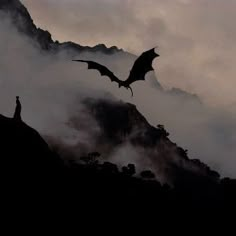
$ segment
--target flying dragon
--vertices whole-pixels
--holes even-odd
[[[110,78],[112,82],[114,82],[118,83],[119,89],[120,87],[124,87],[130,90],[133,97],[133,91],[130,85],[135,82],[141,80],[145,80],[145,76],[147,72],[152,71],[154,70],[152,66],[152,63],[155,58],[161,56],[155,52],[155,48],[153,48],[149,50],[142,53],[137,59],[134,63],[134,64],[127,79],[123,81],[124,80],[121,80],[117,77],[106,67],[98,63],[93,61],[81,60],[71,60],[73,61],[87,63],[88,65],[88,69],[94,69],[99,71],[101,75],[102,76],[106,76]]]

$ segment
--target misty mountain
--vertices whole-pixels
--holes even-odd
[[[24,216],[20,217],[18,221],[27,217],[38,217],[46,213],[45,217],[53,217],[72,216],[76,219],[82,219],[89,214],[93,214],[89,222],[97,222],[99,214],[104,213],[103,219],[123,215],[119,222],[130,219],[139,219],[144,223],[149,220],[168,219],[168,222],[178,220],[177,215],[195,216],[204,212],[204,217],[214,217],[216,212],[224,211],[225,213],[234,210],[235,192],[235,181],[228,179],[219,180],[217,173],[212,171],[206,166],[198,161],[190,161],[185,155],[183,150],[179,149],[179,161],[188,168],[194,168],[198,171],[187,170],[176,165],[173,160],[169,160],[173,166],[169,171],[175,174],[175,186],[162,185],[159,181],[154,179],[151,175],[143,174],[149,171],[142,172],[142,178],[135,176],[135,166],[131,164],[124,166],[120,171],[115,164],[96,160],[86,161],[90,154],[82,159],[85,163],[72,161],[68,162],[63,161],[56,153],[52,151],[40,135],[32,128],[23,122],[0,115],[0,126],[1,158],[0,163],[2,182],[1,188],[2,192],[1,199],[3,204],[2,211],[14,214],[24,212]],[[118,145],[125,135],[130,135],[134,132],[134,128],[142,128],[143,135],[133,136],[130,141],[135,145],[142,145],[148,147],[161,146],[165,143],[170,147],[174,145],[167,139],[167,134],[162,128],[156,129],[148,124],[143,116],[137,112],[133,104],[108,104],[102,100],[96,105],[91,100],[86,102],[90,108],[94,108],[95,115],[104,127],[105,137],[112,139],[113,145]],[[132,119],[132,125],[124,125],[123,129],[125,133],[121,134],[119,125],[114,124],[123,118]],[[115,112],[112,121],[101,114],[105,110]],[[106,127],[114,127],[114,135],[110,135],[111,129]],[[154,216],[157,211],[160,217]]]
[[[51,34],[47,31],[36,27],[28,11],[24,5],[18,0],[1,0],[0,5],[0,9],[9,14],[12,20],[20,32],[24,33],[37,42],[40,48],[44,50],[50,51],[55,53],[61,50],[73,51],[77,53],[85,52],[101,52],[105,54],[112,54],[120,52],[124,51],[114,46],[108,49],[104,44],[100,44],[93,47],[83,46],[70,42],[59,43],[58,41],[53,41]]]
[[[208,179],[209,181],[218,182],[219,180],[219,174],[211,169],[206,165],[198,160],[190,160],[187,154],[187,151],[179,147],[168,138],[169,134],[165,129],[163,125],[156,125],[158,126],[153,128],[133,104],[103,100],[87,99],[85,103],[92,115],[96,120],[101,128],[100,136],[96,137],[99,141],[98,146],[104,146],[110,143],[113,148],[117,149],[128,144],[136,150],[137,149],[141,159],[146,159],[150,160],[151,165],[156,174],[158,179],[176,185],[182,181],[186,181],[192,183],[194,178],[198,177],[199,178]],[[129,154],[127,151],[127,160]]]
[[[24,5],[18,0],[4,0],[0,2],[0,10],[1,10],[9,15],[13,23],[21,33],[28,36],[32,41],[37,46],[44,51],[51,53],[55,53],[66,52],[72,57],[80,55],[82,53],[91,53],[91,54],[99,52],[105,55],[113,55],[117,54],[122,57],[127,58],[135,59],[137,57],[116,47],[117,46],[113,46],[109,48],[102,44],[95,45],[94,47],[84,46],[77,44],[73,42],[65,42],[61,43],[53,40],[51,34],[47,31],[37,27],[34,23],[28,11]],[[162,87],[156,79],[155,86],[159,89]]]
[[[49,50],[52,46],[54,42],[53,41],[49,32],[43,30],[35,26],[31,17],[28,11],[27,10],[20,1],[16,0],[2,0],[0,3],[0,9],[9,15],[19,31],[25,34],[26,34],[37,42],[42,49]]]
[[[84,46],[78,44],[73,42],[62,42],[54,41],[50,33],[46,30],[41,29],[36,26],[26,7],[18,0],[2,0],[0,3],[0,10],[8,14],[19,31],[31,39],[33,39],[33,43],[36,43],[36,46],[45,51],[52,53],[59,53],[64,51],[73,57],[80,55],[82,53],[89,53],[93,54],[98,52],[107,55],[113,55],[117,54],[125,59],[130,58],[133,60],[137,58],[136,56],[117,47],[113,46],[109,48],[102,44],[95,45],[94,47]],[[200,102],[200,100],[195,94],[191,94],[182,90],[177,88],[174,88],[165,92],[175,95],[195,101]],[[154,86],[158,89],[162,89],[161,85],[155,76],[153,76],[152,82]]]
[[[219,175],[204,164],[197,160],[190,160],[187,155],[187,151],[179,147],[170,141],[164,127],[160,126],[156,128],[151,126],[143,116],[139,113],[134,105],[121,102],[108,102],[108,100],[85,100],[84,103],[88,113],[94,118],[99,128],[99,133],[93,137],[97,151],[101,152],[105,159],[110,155],[114,155],[114,150],[125,150],[127,147],[136,150],[138,155],[145,161],[144,166],[151,167],[155,170],[157,177],[163,182],[174,184],[186,179],[190,181],[196,177],[209,179],[211,181],[215,182],[219,181]],[[49,32],[36,27],[30,15],[25,7],[18,0],[0,1],[0,9],[9,15],[12,21],[20,33],[28,36],[37,47],[47,53],[57,53],[61,51],[66,51],[71,55],[78,55],[83,52],[93,53],[98,52],[111,55],[121,54],[123,58],[135,58],[135,56],[114,47],[108,48],[104,45],[98,45],[94,47],[86,47],[70,42],[64,43],[54,42]],[[57,142],[47,139],[52,142],[51,145],[59,151],[59,154],[67,156],[71,154],[72,151],[65,150],[65,146],[58,146]],[[175,88],[172,92],[181,97],[196,100],[197,98]],[[77,119],[72,117],[70,120],[70,125],[77,129],[78,123]],[[80,158],[75,154],[73,154],[74,158]],[[187,178],[183,178],[183,176],[188,176]],[[82,146],[78,147],[82,150]],[[166,93],[172,93],[171,91]]]
[[[199,160],[189,158],[187,151],[171,141],[168,132],[162,124],[151,125],[133,104],[120,101],[108,94],[102,99],[91,94],[92,98],[84,97],[82,104],[76,102],[65,126],[70,131],[79,133],[83,129],[92,130],[91,137],[78,135],[80,143],[62,141],[56,136],[46,136],[47,143],[38,132],[25,123],[0,115],[0,129],[1,157],[0,166],[4,184],[2,191],[3,199],[2,203],[6,206],[6,213],[14,215],[15,211],[20,212],[19,220],[27,212],[30,217],[43,213],[43,217],[57,216],[67,218],[72,211],[77,217],[83,218],[87,212],[90,224],[98,219],[102,218],[104,225],[104,219],[119,215],[119,225],[123,218],[144,220],[155,219],[157,214],[168,221],[186,220],[186,216],[201,214],[201,216],[218,216],[221,209],[226,212],[234,209],[235,203],[235,180],[229,179],[221,179],[218,173]],[[135,56],[114,47],[108,48],[104,45],[98,45],[94,47],[85,47],[70,42],[66,43],[54,42],[49,32],[43,30],[36,27],[26,8],[17,0],[0,1],[0,9],[9,15],[20,33],[28,36],[28,38],[39,51],[36,55],[42,57],[46,54],[57,54],[63,51],[68,51],[69,57],[79,55],[83,52],[88,52],[92,55],[97,52],[111,56],[120,55],[134,59]],[[175,88],[172,93],[184,100],[192,99],[200,103],[196,97],[185,93]],[[61,102],[60,98],[52,107],[57,116],[62,114],[54,108]],[[43,114],[32,111],[34,117],[39,120]],[[86,149],[82,146],[86,142],[95,144]],[[58,126],[48,125],[48,129],[59,129]],[[28,111],[23,102],[23,113]],[[46,75],[46,86],[49,82]],[[50,119],[52,113],[47,112]],[[106,217],[101,217],[102,212]],[[33,99],[32,104],[37,103]],[[99,158],[93,159],[94,155]],[[68,212],[63,214],[64,209]],[[39,107],[35,107],[36,112]],[[78,111],[74,108],[78,106]],[[138,160],[133,164],[133,160]],[[185,217],[181,218],[182,213]]]

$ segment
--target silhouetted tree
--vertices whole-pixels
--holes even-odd
[[[155,175],[152,171],[148,170],[144,170],[146,171],[142,171],[140,175],[141,175],[142,178],[149,179],[154,179],[155,177]]]
[[[188,159],[188,155],[186,154],[188,154],[188,150],[186,149],[184,149],[180,147],[178,147],[177,150],[178,152],[183,158]]]
[[[157,125],[157,127],[161,133],[161,135],[165,136],[165,137],[169,136],[169,134],[165,129],[164,125],[159,125],[161,124]]]
[[[85,162],[85,164],[89,165],[93,165],[98,164],[98,160],[97,160],[101,155],[100,153],[96,152],[93,152],[89,153],[87,154],[89,155],[81,157],[80,160],[83,160],[81,161]]]
[[[128,176],[133,176],[136,172],[135,165],[133,164],[128,164],[127,168],[126,166],[122,167],[122,170],[123,174],[127,175]]]
[[[103,167],[103,171],[110,174],[118,174],[119,172],[117,165],[114,164],[109,162],[104,162],[102,166]]]
[[[101,155],[99,152],[90,152],[92,153],[88,153],[88,157],[91,159],[95,160],[99,158]]]

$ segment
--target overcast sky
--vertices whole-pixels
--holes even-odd
[[[177,87],[199,95],[203,100],[212,105],[231,105],[236,103],[236,95],[235,91],[236,83],[236,71],[235,62],[236,48],[235,44],[236,40],[235,14],[236,4],[235,0],[122,0],[21,0],[30,11],[37,25],[51,32],[55,40],[64,41],[74,41],[83,45],[95,45],[99,43],[104,43],[109,46],[115,45],[128,51],[138,54],[145,49],[158,45],[161,58],[155,61],[156,74],[164,87]]]
[[[236,81],[235,77],[236,73],[235,61],[236,49],[235,45],[236,39],[235,15],[236,1],[232,0],[121,0],[21,0],[27,7],[37,26],[50,31],[55,40],[64,41],[71,40],[83,45],[95,45],[99,43],[104,43],[109,46],[115,45],[128,51],[138,54],[145,50],[157,45],[161,57],[155,60],[155,72],[159,81],[167,88],[176,87],[195,93],[205,102],[204,106],[158,91],[149,80],[133,84],[135,97],[131,98],[130,93],[123,89],[117,89],[117,85],[105,79],[101,80],[98,72],[87,70],[86,65],[74,64],[63,55],[57,57],[49,55],[42,55],[6,21],[0,21],[1,40],[8,43],[0,45],[0,60],[1,72],[0,91],[5,99],[0,100],[1,113],[11,116],[14,106],[12,99],[16,94],[20,95],[24,110],[23,117],[26,122],[44,134],[49,131],[58,137],[66,137],[68,142],[76,140],[91,140],[87,134],[94,136],[94,131],[74,132],[66,126],[68,119],[78,113],[78,96],[92,95],[100,97],[103,91],[109,92],[119,99],[134,103],[152,125],[163,124],[171,134],[171,139],[179,145],[189,150],[190,158],[199,158],[221,173],[227,176],[235,177],[236,157],[236,96],[235,89]],[[79,56],[95,60],[105,64],[118,75],[127,74],[133,62],[133,58],[125,59],[119,55],[111,57],[97,54]]]

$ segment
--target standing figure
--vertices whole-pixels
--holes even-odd
[[[21,104],[19,98],[19,96],[16,96],[16,106],[14,115],[14,119],[17,121],[22,121],[21,116],[21,108],[22,110]]]

